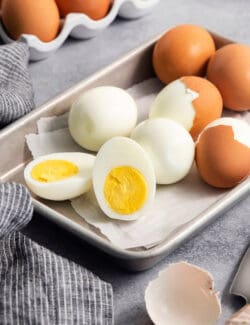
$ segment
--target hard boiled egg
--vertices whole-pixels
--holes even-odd
[[[59,201],[71,199],[80,195],[89,190],[92,183],[92,168],[94,163],[95,157],[89,154],[76,152],[74,153],[58,153],[46,155],[38,158],[30,162],[26,167],[24,171],[24,178],[29,189],[38,196],[45,199]]]
[[[95,20],[98,20],[106,16],[110,7],[112,1],[110,0],[60,0],[56,0],[61,16],[61,17],[65,17],[67,14],[72,13],[81,13],[85,14],[91,18]]]
[[[124,220],[128,221],[137,219],[145,213],[151,205],[155,196],[156,184],[154,171],[151,160],[141,146],[131,139],[124,137],[114,137],[103,145],[97,154],[93,170],[93,186],[96,197],[99,204],[104,213],[110,218]]]
[[[156,176],[157,184],[169,184],[177,182],[184,178],[188,173],[192,165],[194,158],[194,143],[189,133],[179,124],[173,120],[161,118],[156,118],[147,120],[139,124],[133,131],[131,135],[131,138],[140,144],[152,160]]]
[[[210,82],[204,78],[193,76],[189,76],[187,77],[183,77],[172,82],[163,89],[157,96],[153,104],[149,115],[150,118],[159,117],[164,117],[172,119],[182,124],[191,134],[195,140],[199,134],[207,124],[221,116],[223,106],[221,94],[216,87]]]
[[[223,98],[224,106],[230,109],[238,111],[245,111],[250,109],[250,47],[242,44],[229,44],[217,50],[210,60],[207,71],[207,78],[219,88]]]
[[[106,86],[93,88],[86,92],[77,100],[72,105],[69,116],[69,130],[74,140],[81,146],[89,150],[96,151],[108,140],[115,136],[129,136],[137,121],[137,109],[134,99],[124,90],[118,87]]]
[[[153,54],[153,64],[156,75],[160,80],[166,84],[180,77],[193,75],[202,76],[205,74],[206,68],[208,61],[215,51],[215,45],[212,37],[205,29],[199,26],[185,24],[187,25],[180,25],[173,28],[166,32],[158,41],[155,46]]]
[[[229,188],[235,186],[250,175],[250,126],[244,121],[232,118],[221,118],[209,124],[200,135],[197,141],[196,148],[196,164],[199,172],[203,180],[207,183],[215,187],[222,188]]]

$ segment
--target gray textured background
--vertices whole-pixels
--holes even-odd
[[[142,325],[151,324],[144,307],[144,291],[148,281],[156,277],[157,273],[171,262],[185,260],[203,267],[211,272],[215,279],[215,286],[219,290],[222,301],[223,313],[219,324],[223,324],[225,319],[235,310],[243,304],[243,300],[228,295],[229,284],[236,267],[250,240],[250,197],[248,197],[205,230],[149,271],[135,274],[127,272],[114,265],[97,251],[41,217],[37,215],[25,231],[32,238],[60,254],[71,259],[92,270],[102,278],[112,283],[114,289],[115,311],[116,324],[123,325]],[[72,85],[112,62],[117,58],[171,26],[182,23],[192,23],[199,24],[217,33],[240,42],[250,43],[250,0],[161,0],[160,4],[153,10],[152,14],[139,20],[129,21],[118,19],[107,29],[93,39],[85,41],[68,40],[58,52],[47,60],[30,64],[30,70],[34,86],[37,106],[45,102]]]

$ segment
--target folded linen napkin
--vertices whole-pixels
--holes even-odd
[[[78,265],[53,253],[29,239],[18,231],[28,223],[31,219],[33,211],[31,198],[25,187],[19,184],[12,183],[0,184],[0,301],[0,324],[9,325],[23,324],[27,325],[44,324],[50,324],[67,325],[71,324],[102,325],[113,325],[113,310],[112,289],[111,285],[104,282],[90,272]]]
[[[8,124],[29,112],[34,108],[34,101],[33,90],[27,66],[29,58],[29,50],[27,44],[20,42],[15,42],[11,44],[0,46],[0,127],[6,126]]]

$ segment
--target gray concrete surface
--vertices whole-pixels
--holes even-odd
[[[144,291],[148,281],[156,277],[158,272],[171,262],[185,260],[203,267],[213,274],[216,288],[220,291],[220,296],[222,300],[222,314],[219,324],[224,324],[224,320],[234,311],[243,305],[243,300],[229,295],[228,291],[230,282],[241,257],[250,241],[250,197],[248,197],[197,236],[181,247],[149,271],[134,274],[123,270],[113,264],[105,257],[96,250],[75,238],[37,214],[25,231],[32,238],[58,253],[87,267],[104,279],[112,283],[114,290],[115,312],[115,323],[121,325],[142,325],[151,324],[145,310],[144,299]],[[47,60],[30,64],[30,70],[34,86],[37,106],[47,101],[59,93],[112,62],[125,53],[173,25],[184,23],[192,23],[199,24],[217,33],[240,42],[250,44],[250,0],[161,0],[160,4],[154,9],[150,15],[139,20],[129,21],[118,19],[107,29],[93,39],[85,41],[68,40],[58,52]]]

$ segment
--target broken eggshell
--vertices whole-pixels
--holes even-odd
[[[166,325],[170,324],[177,325],[214,325],[221,312],[221,306],[218,297],[218,292],[213,291],[213,278],[208,272],[194,265],[184,262],[181,262],[172,264],[159,274],[158,278],[150,282],[145,292],[145,296],[146,308],[149,315],[154,324],[159,325]]]

